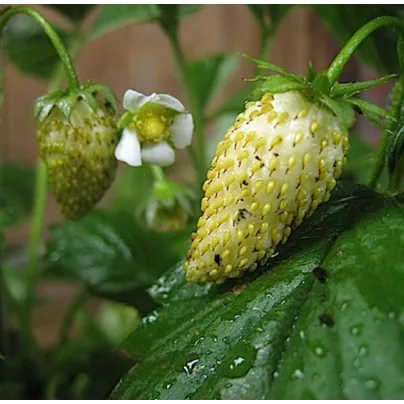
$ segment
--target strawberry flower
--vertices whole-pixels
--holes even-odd
[[[121,123],[124,128],[121,139],[115,151],[116,158],[132,166],[140,166],[144,163],[163,166],[171,165],[175,159],[175,149],[183,149],[191,144],[194,126],[192,115],[186,111],[184,105],[177,99],[167,94],[152,94],[147,96],[133,90],[127,90],[124,96],[123,105],[128,112],[121,117]]]

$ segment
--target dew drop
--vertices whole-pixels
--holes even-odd
[[[369,379],[364,382],[366,389],[374,390],[378,388],[379,386],[379,382],[377,380],[373,379]]]
[[[186,363],[183,367],[184,372],[189,376],[191,375],[195,367],[199,361],[199,359],[195,359]]]
[[[172,385],[170,384],[168,384],[165,386],[166,390],[169,390],[170,389]]]
[[[368,349],[366,345],[361,345],[359,349],[359,356],[363,356],[367,354],[368,353]]]
[[[303,330],[302,329],[299,333],[300,338],[303,340],[305,339],[305,334]]]
[[[356,336],[360,336],[362,333],[363,325],[358,324],[351,327],[350,331],[351,335]]]
[[[275,378],[279,377],[279,372],[277,371],[276,370],[273,374],[273,376],[274,380]]]
[[[326,356],[325,351],[322,347],[319,346],[315,348],[315,354],[320,357],[324,357]]]
[[[293,372],[292,377],[295,379],[302,379],[304,377],[304,373],[299,369],[297,369]]]

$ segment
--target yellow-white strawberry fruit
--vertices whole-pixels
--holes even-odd
[[[187,280],[195,282],[215,281],[221,283],[228,278],[240,277],[245,271],[254,271],[259,264],[265,264],[274,253],[278,244],[287,240],[292,230],[300,224],[305,216],[312,214],[319,204],[328,200],[346,161],[344,156],[348,146],[348,140],[337,117],[329,110],[306,100],[301,93],[294,91],[275,95],[265,94],[260,101],[248,103],[245,109],[220,143],[203,187],[205,194],[201,204],[202,214],[197,225],[197,232],[193,234],[191,247],[184,267]]]
[[[113,110],[99,103],[97,110],[93,111],[89,105],[83,101],[79,101],[73,109],[69,123],[58,108],[54,108],[40,125],[37,135],[39,146],[40,155],[47,167],[49,179],[56,199],[64,216],[68,218],[79,218],[90,210],[102,197],[114,180],[117,167],[117,162],[114,155],[117,139],[116,134],[118,129],[114,117]]]

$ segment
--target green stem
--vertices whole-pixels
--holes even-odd
[[[196,140],[197,151],[193,148],[190,149],[190,154],[196,171],[198,176],[198,181],[201,185],[205,179],[207,168],[206,140],[204,134],[204,115],[202,110],[200,109],[197,95],[194,90],[194,87],[190,81],[190,73],[187,62],[185,58],[176,35],[170,32],[167,32],[173,51],[180,74],[182,85],[185,91],[190,104],[190,110],[193,116],[194,122],[194,129]]]
[[[22,319],[21,330],[23,338],[23,342],[29,347],[35,344],[34,338],[31,333],[31,309],[34,302],[36,283],[38,276],[38,250],[41,240],[41,234],[47,194],[47,174],[46,167],[42,160],[38,159],[37,164],[33,214],[33,218],[32,223],[29,243],[28,248],[28,268],[26,282],[26,298],[22,310]]]
[[[377,183],[381,175],[386,162],[386,154],[389,142],[390,135],[394,130],[396,126],[400,121],[400,118],[404,95],[404,73],[402,69],[404,68],[404,37],[400,36],[397,47],[401,73],[398,80],[395,84],[392,92],[391,103],[389,114],[392,119],[387,122],[386,126],[383,130],[375,162],[370,171],[369,175],[368,186],[374,189],[377,185]],[[400,181],[395,172],[391,177],[388,189],[389,194],[395,192],[395,188]]]
[[[32,8],[24,6],[8,7],[0,13],[0,33],[11,17],[17,14],[26,14],[35,20],[41,27],[48,36],[56,50],[63,65],[67,76],[70,88],[78,88],[80,85],[72,60],[63,42],[51,23],[46,20],[39,12]]]
[[[344,67],[357,49],[368,36],[377,30],[384,27],[393,26],[399,29],[403,34],[404,30],[404,22],[394,17],[384,16],[373,19],[359,29],[350,39],[341,50],[330,66],[326,74],[331,87],[336,83],[341,74]]]
[[[165,180],[164,172],[163,169],[159,166],[155,165],[151,165],[151,169],[156,182],[158,183],[160,182],[164,182]]]

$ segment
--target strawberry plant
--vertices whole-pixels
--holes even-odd
[[[37,123],[38,163],[36,170],[9,163],[0,165],[1,306],[6,314],[0,324],[0,398],[229,399],[399,399],[404,397],[404,308],[402,252],[404,245],[403,169],[403,50],[404,26],[398,6],[379,6],[365,10],[358,6],[310,6],[345,44],[326,70],[317,72],[309,61],[306,76],[296,75],[267,61],[270,44],[292,5],[248,5],[259,27],[261,45],[258,59],[245,55],[214,55],[188,61],[178,36],[182,19],[200,8],[193,5],[106,5],[94,11],[91,5],[52,5],[53,9],[70,21],[71,29],[55,27],[36,8],[21,6],[5,8],[0,14],[3,55],[23,72],[49,82],[49,92],[34,102],[34,117]],[[79,81],[73,58],[89,41],[121,27],[142,22],[156,23],[169,41],[185,96],[181,100],[156,88],[146,95],[131,87],[120,98],[104,83]],[[62,321],[57,340],[51,347],[43,347],[35,334],[34,311],[42,302],[37,293],[37,284],[55,281],[80,285]],[[245,81],[244,88],[216,109],[210,108],[215,95],[222,89],[243,56],[257,72]],[[367,81],[341,82],[345,66],[354,55],[386,75]],[[382,130],[379,148],[366,150],[354,135],[358,113]],[[7,244],[7,229],[32,213],[32,228],[27,247]],[[48,187],[58,203],[64,219],[49,228],[49,237],[42,237]],[[362,97],[362,92],[387,83],[393,88],[386,106],[375,105]],[[90,316],[84,305],[91,298],[97,298],[102,311]],[[111,187],[111,199],[100,208],[96,206]],[[217,123],[217,136],[207,136],[210,123]],[[121,175],[116,175],[119,161],[127,163]],[[95,12],[90,24],[83,24],[88,14]],[[0,86],[0,102],[9,92]],[[67,88],[61,86],[64,74],[67,78]],[[181,158],[187,152],[189,164]]]

